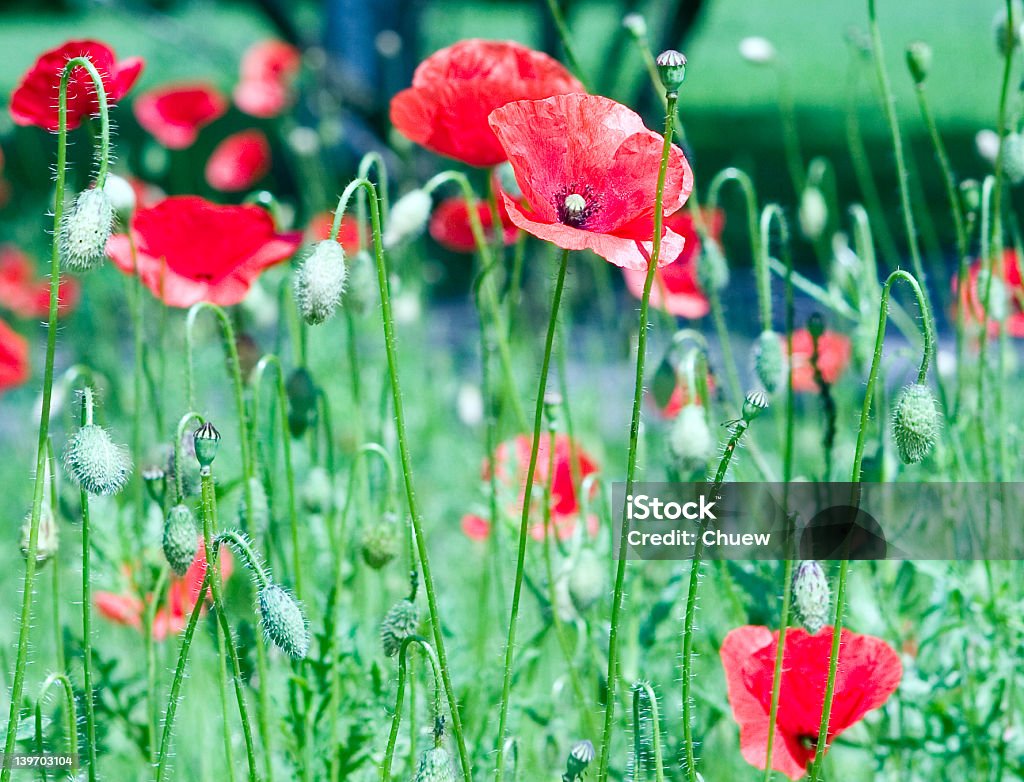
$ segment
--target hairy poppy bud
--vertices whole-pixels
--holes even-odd
[[[821,565],[815,560],[807,560],[800,563],[794,576],[792,587],[794,604],[801,621],[808,632],[813,635],[820,631],[827,621],[831,597],[827,577]]]
[[[36,565],[40,567],[56,555],[59,548],[59,531],[55,516],[49,502],[45,500],[40,509],[39,525],[37,530]],[[26,516],[22,527],[20,547],[24,557],[28,556],[30,544],[31,524],[31,511]]]
[[[301,437],[316,420],[317,410],[317,389],[312,376],[306,368],[298,367],[289,377],[286,384],[286,392],[289,404],[288,419],[290,432],[295,439]]]
[[[623,17],[622,24],[629,34],[638,39],[642,39],[646,37],[648,31],[648,27],[645,19],[642,14],[636,13],[630,13]]]
[[[702,243],[702,251],[698,263],[698,275],[701,286],[706,290],[720,290],[727,286],[729,281],[729,269],[720,245],[717,241],[710,237]]]
[[[573,782],[581,778],[595,757],[595,748],[590,740],[582,740],[577,742],[571,747],[566,764],[566,772],[563,776],[563,782]]]
[[[676,93],[682,85],[685,78],[686,58],[683,54],[675,50],[670,49],[662,52],[656,59],[656,63],[661,81],[667,93]]]
[[[269,583],[259,591],[258,598],[259,613],[262,619],[264,631],[269,639],[293,659],[304,659],[308,651],[309,639],[305,615],[298,603],[286,590],[273,583]]]
[[[399,601],[387,612],[381,624],[380,634],[383,650],[387,657],[392,657],[398,653],[404,640],[410,636],[415,634],[419,626],[419,613],[414,603],[407,598]]]
[[[418,237],[425,229],[431,212],[432,202],[430,195],[422,189],[417,188],[407,193],[398,199],[391,208],[387,224],[382,239],[384,247],[390,249],[404,242]]]
[[[77,197],[74,204],[65,212],[61,221],[59,248],[61,258],[65,267],[74,271],[82,272],[97,268],[104,260],[106,244],[111,235],[114,216],[114,209],[109,195],[102,189],[93,188],[81,192]]]
[[[413,782],[456,782],[456,776],[450,755],[444,747],[436,747],[426,751],[422,754],[419,766]]]
[[[311,325],[320,324],[333,316],[344,290],[347,274],[344,252],[339,242],[328,239],[317,243],[296,271],[294,276],[293,289],[297,306],[305,321]]]
[[[115,214],[121,223],[126,227],[136,207],[136,194],[130,183],[122,177],[112,174],[108,174],[103,189],[110,201]]]
[[[930,389],[922,384],[917,383],[908,385],[903,388],[895,405],[892,420],[893,434],[901,460],[908,465],[922,461],[934,447],[941,424],[937,403]]]
[[[381,569],[397,556],[399,544],[395,521],[388,514],[380,523],[367,525],[362,532],[360,543],[360,547],[363,558],[367,565],[375,570]]]
[[[756,418],[768,407],[769,403],[765,394],[759,390],[748,393],[744,401],[741,414],[744,421],[749,422]]]
[[[260,535],[268,529],[270,514],[269,504],[265,488],[261,480],[255,476],[249,479],[249,492],[242,490],[239,500],[237,513],[239,526],[252,535]],[[253,512],[249,514],[248,503],[250,495],[253,503]]]
[[[1017,133],[1010,133],[1003,139],[1003,171],[1012,184],[1017,185],[1024,181],[1024,135]]]
[[[920,41],[910,43],[906,50],[906,59],[907,65],[913,80],[919,86],[923,84],[927,77],[932,63],[933,56],[931,47],[927,43]]]
[[[570,598],[577,611],[583,613],[595,604],[606,592],[606,569],[600,558],[593,549],[586,547],[579,552],[568,575],[568,589]]]
[[[687,404],[682,409],[673,423],[669,433],[669,452],[680,474],[687,475],[695,471],[704,469],[715,447],[715,439],[707,423],[705,412],[699,405]]]
[[[742,58],[749,63],[757,65],[764,65],[771,64],[776,59],[777,53],[775,47],[768,39],[758,36],[750,36],[741,40],[739,44],[739,52]]]
[[[799,205],[798,218],[801,230],[808,239],[814,241],[821,237],[827,227],[828,219],[828,208],[823,192],[816,186],[810,185],[804,188]]]
[[[207,467],[211,465],[216,456],[221,436],[215,427],[210,422],[206,422],[194,432],[193,439],[196,458],[201,467]]]
[[[191,510],[185,504],[177,504],[171,508],[166,517],[163,533],[162,547],[166,558],[173,571],[179,576],[183,576],[191,565],[198,550],[198,532],[196,522]]]
[[[755,373],[758,379],[769,394],[774,393],[781,381],[784,365],[784,359],[782,341],[777,333],[770,329],[762,332],[754,343],[752,356]]]
[[[301,494],[303,504],[310,513],[320,514],[329,510],[332,504],[333,487],[330,476],[325,468],[317,466],[311,469],[302,487]]]
[[[132,464],[127,448],[113,442],[106,430],[96,424],[87,424],[78,430],[71,439],[64,453],[64,465],[72,480],[88,493],[96,495],[109,495],[119,493],[126,483],[132,469]]]

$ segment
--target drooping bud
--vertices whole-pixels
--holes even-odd
[[[675,466],[681,476],[686,476],[696,471],[705,469],[708,461],[713,453],[716,441],[708,425],[704,409],[696,404],[687,404],[680,411],[669,432],[669,451]]]
[[[327,512],[331,507],[333,499],[333,488],[330,476],[325,468],[318,466],[311,468],[301,489],[301,499],[305,509],[311,513],[320,514]]]
[[[398,653],[404,640],[417,632],[419,625],[419,613],[415,604],[405,597],[394,605],[386,614],[381,624],[380,634],[383,650],[387,657],[392,657]]]
[[[317,412],[317,389],[312,376],[308,370],[303,367],[299,367],[291,373],[286,384],[286,392],[289,404],[288,417],[289,428],[294,439],[303,436],[308,428],[315,423]]]
[[[590,740],[582,740],[575,743],[571,748],[567,758],[566,771],[563,777],[563,782],[573,782],[582,778],[590,764],[594,759],[596,754],[594,746]]]
[[[328,239],[317,243],[296,271],[294,276],[293,289],[297,306],[304,320],[311,325],[320,324],[332,317],[336,310],[344,290],[347,274],[344,252],[339,242]]]
[[[196,521],[190,508],[183,504],[177,504],[171,508],[167,515],[164,526],[162,544],[164,553],[169,565],[177,576],[183,576],[191,565],[198,550],[198,531]]]
[[[273,583],[268,583],[258,593],[258,606],[265,633],[270,640],[292,658],[297,660],[305,658],[308,651],[309,641],[306,618],[298,602],[284,589]]]
[[[122,225],[127,226],[136,207],[136,196],[135,191],[131,184],[124,178],[113,174],[107,174],[103,189],[109,198],[115,214]]]
[[[937,402],[929,387],[915,382],[903,388],[895,405],[892,419],[893,435],[901,460],[908,465],[922,461],[934,447],[941,424]]]
[[[822,566],[815,560],[804,560],[797,568],[792,584],[794,605],[802,623],[808,632],[813,635],[820,631],[827,621],[831,597],[828,581]]]
[[[362,556],[367,565],[375,570],[381,569],[397,556],[399,547],[397,525],[391,514],[387,514],[379,523],[366,525],[361,533],[360,546]]]
[[[762,332],[754,343],[752,356],[755,373],[758,379],[769,394],[774,393],[781,382],[784,368],[784,357],[782,343],[780,335],[769,329]]]
[[[114,209],[110,197],[103,189],[94,188],[80,192],[73,205],[64,213],[61,223],[59,249],[63,264],[66,268],[78,272],[84,272],[96,268],[104,261],[106,244],[111,235],[114,218]]]
[[[729,268],[720,244],[709,236],[702,244],[702,250],[698,264],[698,274],[701,286],[706,290],[720,290],[727,286],[729,281]]]
[[[52,508],[49,501],[44,501],[40,509],[39,525],[37,532],[37,542],[35,559],[37,567],[42,565],[57,555],[59,547],[59,529]],[[31,522],[31,511],[26,516],[21,531],[21,540],[20,544],[22,555],[27,558],[30,546]]]
[[[760,65],[768,65],[775,61],[777,54],[775,47],[768,39],[758,36],[750,36],[741,40],[739,44],[739,52],[742,58],[751,64]]]
[[[249,480],[249,492],[242,490],[239,498],[237,514],[239,526],[251,535],[258,536],[265,532],[269,528],[270,511],[268,498],[262,481],[254,475]],[[251,495],[253,511],[250,515],[248,508],[248,502]]]
[[[584,547],[574,559],[568,578],[568,589],[570,598],[577,611],[583,613],[595,604],[606,592],[606,584],[607,570],[601,559],[591,547]]]
[[[194,447],[196,458],[201,467],[209,467],[216,457],[221,436],[212,423],[206,422],[193,433]]]
[[[126,483],[132,469],[132,463],[126,447],[114,443],[106,430],[96,424],[87,424],[79,429],[70,440],[64,454],[64,465],[71,479],[88,493],[96,495],[111,495],[120,492]]]
[[[646,37],[649,28],[643,15],[638,13],[630,13],[623,17],[622,24],[629,34],[638,39],[642,39]]]
[[[424,231],[430,216],[432,201],[429,193],[422,189],[417,188],[407,193],[401,197],[392,205],[385,230],[382,237],[382,242],[385,248],[390,249],[406,241],[416,238]]]
[[[764,392],[758,390],[748,393],[744,401],[741,413],[743,420],[749,423],[761,414],[769,405],[768,399]]]
[[[435,747],[424,752],[413,782],[456,782],[456,775],[450,754],[444,747]]]
[[[682,85],[685,79],[686,57],[681,53],[675,50],[670,49],[662,52],[656,59],[659,76],[667,93],[676,93]]]
[[[923,41],[917,41],[909,44],[906,50],[906,62],[911,75],[916,85],[921,86],[926,79],[931,67],[933,56],[931,47]]]
[[[828,207],[824,196],[819,187],[809,184],[803,191],[799,207],[798,217],[801,230],[808,239],[814,241],[821,237],[827,227],[828,219]]]

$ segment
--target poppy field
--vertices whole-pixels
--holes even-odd
[[[3,541],[0,560],[0,779],[493,782],[1024,779],[1022,519],[1015,486],[1023,465],[1020,340],[1023,336],[1024,8],[1018,0],[936,1],[933,19],[875,0],[821,10],[806,35],[834,22],[846,82],[806,53],[822,42],[769,39],[751,20],[780,15],[799,26],[798,3],[676,2],[394,2],[355,12],[347,2],[305,3],[271,14],[261,4],[171,3],[0,11],[0,422]]]

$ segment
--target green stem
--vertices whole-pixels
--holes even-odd
[[[569,30],[565,20],[558,0],[547,0],[547,5],[565,54],[571,69],[584,86],[584,91],[589,91],[588,81],[576,55]]]
[[[403,709],[405,688],[407,679],[408,649],[414,643],[419,645],[430,661],[434,679],[434,696],[433,705],[435,719],[441,715],[441,685],[440,666],[437,656],[428,641],[420,635],[413,635],[404,639],[399,650],[399,670],[395,709],[385,754],[381,769],[381,782],[388,782],[391,778],[391,770]],[[414,750],[415,735],[411,737]]]
[[[74,758],[78,757],[79,746],[77,730],[77,717],[73,684],[67,675],[57,672],[50,674],[41,685],[36,704],[36,741],[41,754],[43,749],[42,726],[42,704],[52,686],[59,683],[63,690],[65,705],[67,739],[69,754]]]
[[[90,782],[94,782],[98,777],[96,745],[96,732],[94,702],[95,695],[92,683],[92,633],[91,560],[91,527],[88,492],[82,487],[80,494],[82,525],[82,619],[83,641],[83,679],[87,749],[89,765],[88,772]],[[93,425],[93,393],[91,385],[84,385],[83,390],[82,413],[81,426]]]
[[[654,757],[656,782],[664,782],[665,778],[661,742],[660,719],[659,709],[656,695],[650,683],[643,681],[633,684],[633,700],[634,730],[639,742],[641,723],[640,719],[641,703],[642,698],[646,697],[649,705],[652,727],[652,746]],[[636,751],[634,759],[634,774],[641,764],[640,751]]]

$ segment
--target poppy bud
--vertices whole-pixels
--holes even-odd
[[[388,514],[379,524],[372,524],[365,527],[361,536],[360,547],[363,558],[367,565],[375,570],[381,569],[397,556],[399,544],[395,521]]]
[[[259,613],[262,619],[264,631],[270,640],[292,658],[298,660],[305,658],[309,645],[309,639],[305,615],[298,603],[286,590],[273,583],[269,583],[259,591],[258,598]]]
[[[769,329],[762,332],[754,343],[752,354],[755,373],[764,388],[769,394],[774,392],[781,381],[784,365],[782,342],[779,335],[774,330]]]
[[[804,188],[799,206],[798,217],[801,230],[807,238],[813,241],[821,237],[827,226],[828,218],[828,207],[824,196],[818,187],[811,185]]]
[[[720,245],[717,241],[710,237],[702,244],[702,251],[698,265],[698,273],[701,286],[706,290],[720,290],[727,286],[729,281],[729,269]]]
[[[331,506],[333,490],[331,479],[326,469],[318,466],[311,469],[302,488],[302,501],[305,507],[310,513],[321,514],[329,510]]]
[[[623,17],[622,24],[629,34],[638,39],[642,39],[646,37],[648,30],[647,24],[645,18],[640,13],[630,13]]]
[[[894,408],[892,422],[893,434],[901,460],[908,465],[922,461],[934,447],[941,424],[937,403],[930,389],[922,384],[916,383],[905,386],[901,392]]]
[[[103,189],[94,188],[80,192],[74,203],[64,214],[61,223],[59,248],[61,257],[65,267],[74,271],[85,272],[97,267],[104,261],[106,244],[111,235],[114,216],[114,209],[109,196]]]
[[[820,631],[827,621],[831,595],[827,577],[821,565],[815,560],[807,560],[800,563],[794,576],[792,587],[794,604],[801,621],[808,632],[813,635]]]
[[[584,612],[595,604],[606,592],[606,570],[602,563],[600,558],[593,549],[588,547],[582,549],[576,557],[568,577],[568,591],[573,604],[580,613]]]
[[[566,764],[566,772],[563,776],[563,782],[573,782],[579,778],[581,778],[595,757],[595,748],[590,740],[582,740],[577,742],[571,747]]]
[[[344,251],[337,241],[327,239],[317,243],[311,252],[295,272],[293,289],[297,306],[305,321],[311,325],[320,324],[333,316],[344,290],[347,274]]]
[[[163,533],[162,545],[165,556],[174,573],[180,576],[184,575],[192,563],[198,550],[198,538],[196,521],[191,510],[185,504],[177,504],[171,508],[166,517]]]
[[[757,65],[764,65],[771,64],[776,59],[777,53],[775,47],[768,39],[758,36],[750,36],[741,40],[739,44],[739,52],[742,58],[749,63]]]
[[[435,747],[424,752],[421,758],[419,767],[414,778],[414,782],[456,782],[456,776],[450,755],[444,747]]]
[[[43,565],[57,554],[59,547],[59,529],[53,511],[48,501],[44,501],[40,509],[39,525],[37,532],[37,542],[35,559],[37,567]],[[31,523],[31,512],[26,515],[22,528],[20,548],[23,556],[27,558],[30,545]]]
[[[87,424],[78,430],[71,439],[64,453],[64,465],[71,479],[88,493],[96,495],[111,495],[120,492],[126,483],[132,469],[132,464],[127,448],[114,443],[105,429],[94,424]]]
[[[1009,314],[1009,298],[1005,284],[999,276],[993,274],[991,268],[981,268],[978,273],[976,282],[979,299],[986,306],[989,319],[1002,322]]]
[[[216,456],[221,436],[212,423],[207,422],[194,431],[193,438],[195,456],[201,467],[210,467]]]
[[[706,419],[705,412],[700,406],[691,403],[684,406],[673,423],[669,433],[669,451],[676,467],[682,476],[705,468],[715,446],[715,440]]]
[[[960,183],[960,193],[964,211],[969,214],[974,214],[979,210],[981,201],[981,187],[978,181],[974,179],[967,179]]]
[[[1024,15],[1024,8],[1019,0],[1014,0],[1012,7],[1012,14],[1008,17],[1005,7],[1001,8],[995,18],[994,29],[996,48],[1003,57],[1007,56],[1020,45],[1022,37],[1022,29],[1021,20]]]
[[[288,421],[291,434],[295,438],[300,438],[316,420],[317,410],[317,388],[311,375],[307,369],[299,367],[290,375],[286,384],[286,392],[289,403]]]
[[[237,514],[239,526],[252,535],[260,535],[268,529],[270,514],[268,498],[262,481],[254,476],[249,479],[249,491],[242,490],[239,500]],[[253,511],[250,515],[248,508],[248,502],[250,495],[252,500]]]
[[[130,183],[122,177],[109,173],[102,188],[109,198],[115,214],[121,223],[127,226],[136,207],[136,194]]]
[[[741,414],[744,421],[748,423],[760,415],[770,405],[766,396],[762,391],[753,391],[748,393],[744,401]]]
[[[919,86],[923,84],[927,77],[932,63],[933,56],[931,47],[927,43],[920,41],[909,44],[906,50],[906,59],[907,65],[915,84]]]
[[[681,53],[675,50],[670,49],[662,52],[656,59],[656,63],[661,81],[667,93],[676,93],[682,85],[685,77],[686,57]]]
[[[404,242],[418,237],[424,230],[428,222],[432,206],[432,201],[430,196],[425,190],[417,188],[399,198],[391,208],[387,224],[382,239],[385,248],[390,249]]]
[[[1003,171],[1013,185],[1017,185],[1024,181],[1024,135],[1017,133],[1010,133],[1003,139]]]
[[[383,650],[387,657],[392,657],[398,653],[404,640],[410,636],[415,634],[419,626],[419,613],[414,603],[407,598],[403,598],[387,612],[381,624],[380,634]]]

